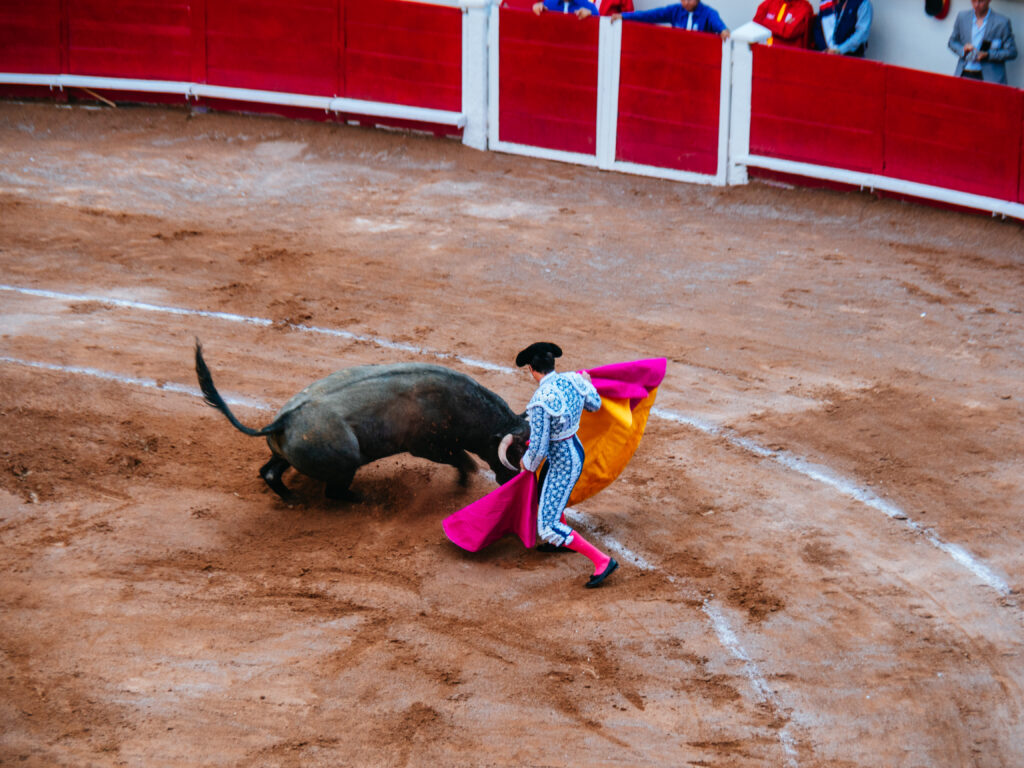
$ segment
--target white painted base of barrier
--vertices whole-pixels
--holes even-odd
[[[317,109],[337,113],[356,114],[465,128],[467,121],[466,113],[338,97],[326,97],[186,82],[70,75],[40,75],[13,73],[0,73],[0,83],[4,84],[48,87],[52,89],[77,88],[131,92],[178,94],[186,99],[211,98],[242,102]]]
[[[1024,219],[1024,204],[908,181],[890,177],[756,155],[744,155],[733,159],[744,166],[856,186],[872,190],[882,190],[915,198],[931,200],[1017,219]]]

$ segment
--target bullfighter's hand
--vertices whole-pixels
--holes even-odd
[[[542,14],[545,10],[543,2],[536,2],[532,7],[533,12],[538,16]]]
[[[592,13],[589,9],[583,8],[579,8],[575,13],[576,17],[581,20],[586,18],[592,15]]]

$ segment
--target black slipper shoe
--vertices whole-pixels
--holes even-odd
[[[584,586],[587,588],[594,588],[600,586],[603,582],[618,566],[617,561],[613,558],[612,558],[602,573],[593,575]]]

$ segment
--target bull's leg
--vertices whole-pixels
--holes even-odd
[[[477,466],[475,462],[465,450],[458,450],[453,457],[453,463],[459,472],[459,485],[463,487],[468,485],[469,476],[477,471]]]
[[[352,502],[358,502],[362,500],[362,495],[350,489],[350,485],[354,477],[355,469],[341,474],[331,480],[326,482],[325,489],[325,495],[328,499]]]
[[[465,450],[443,446],[432,445],[427,447],[421,447],[410,451],[411,455],[455,467],[459,473],[459,484],[464,487],[468,484],[469,476],[477,471],[477,465]]]
[[[259,473],[269,487],[273,490],[285,501],[291,501],[294,497],[292,493],[284,484],[282,480],[283,473],[290,467],[289,462],[283,458],[275,454],[269,461],[260,468]]]

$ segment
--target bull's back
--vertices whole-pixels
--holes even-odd
[[[464,423],[466,415],[494,409],[494,396],[469,377],[441,366],[410,363],[353,367],[336,372],[310,385],[284,405],[278,416],[287,415],[288,442],[299,440],[306,444],[326,446],[352,435],[358,443],[363,461],[367,461],[435,443],[449,442],[480,425]]]

